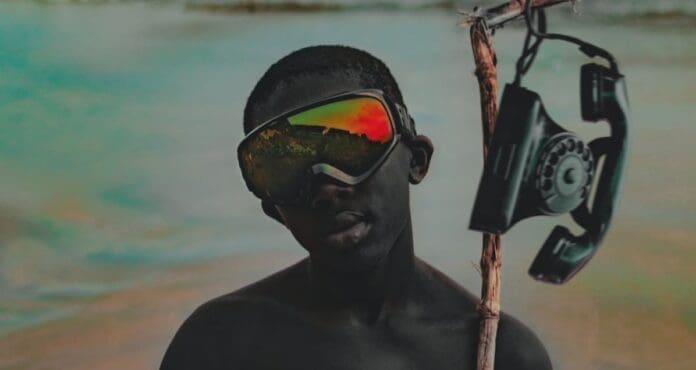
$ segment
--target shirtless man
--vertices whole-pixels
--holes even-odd
[[[302,370],[475,369],[479,322],[477,298],[432,266],[414,256],[409,200],[409,184],[418,184],[426,177],[434,148],[427,136],[417,135],[396,82],[383,62],[363,51],[341,46],[319,46],[301,49],[281,59],[266,72],[248,98],[243,120],[247,137],[239,147],[240,163],[248,186],[262,201],[263,212],[284,225],[310,254],[307,258],[258,282],[203,304],[182,325],[165,354],[161,369],[295,369]],[[511,316],[502,313],[497,340],[496,369],[543,370],[552,368],[546,350],[532,331]],[[311,166],[319,161],[333,166]]]

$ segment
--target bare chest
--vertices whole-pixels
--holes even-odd
[[[373,369],[388,370],[426,369],[430,370],[447,369],[473,369],[475,361],[476,338],[477,332],[473,326],[459,322],[448,324],[439,323],[433,324],[412,323],[379,328],[332,327],[288,325],[279,325],[275,328],[271,328],[266,342],[261,346],[255,347],[259,352],[246,358],[250,361],[251,368],[266,369],[328,369],[345,370],[354,369],[369,370]]]

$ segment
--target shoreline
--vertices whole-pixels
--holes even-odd
[[[478,3],[463,3],[452,0],[440,0],[424,1],[420,3],[407,4],[394,0],[353,3],[349,1],[329,2],[320,0],[308,1],[256,1],[250,0],[228,1],[160,1],[148,2],[144,0],[135,1],[121,0],[73,0],[57,1],[45,0],[30,3],[39,6],[113,6],[138,4],[152,6],[175,6],[185,11],[213,14],[230,15],[275,15],[292,14],[307,15],[337,13],[359,13],[376,12],[403,13],[438,10],[450,12],[454,15],[461,11],[472,11]],[[584,16],[583,21],[596,21],[604,23],[615,23],[625,26],[647,25],[658,26],[687,26],[696,24],[696,8],[672,7],[648,7],[636,9],[622,7],[606,8],[589,2],[577,12],[571,11],[569,6],[551,9],[556,15],[569,19],[573,19]]]
[[[339,3],[330,3],[318,1],[308,2],[287,1],[281,2],[245,1],[218,3],[220,2],[187,2],[184,7],[188,10],[216,13],[247,14],[265,13],[296,13],[307,14],[312,13],[378,11],[413,11],[437,9],[448,10],[455,10],[456,6],[456,2],[452,0],[442,0],[416,5],[404,5],[397,2],[379,1],[371,3],[359,3],[355,4]]]

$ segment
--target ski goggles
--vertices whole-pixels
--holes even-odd
[[[401,137],[412,138],[415,134],[414,123],[404,107],[385,98],[380,90],[366,89],[336,95],[285,113],[263,123],[250,132],[238,145],[238,159],[246,185],[258,198],[282,205],[303,203],[309,192],[310,180],[314,175],[323,174],[348,185],[357,185],[376,171],[392,151]]]

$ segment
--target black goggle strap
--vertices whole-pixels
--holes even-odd
[[[415,127],[415,123],[412,117],[408,113],[405,107],[397,103],[394,103],[396,109],[399,116],[400,125],[404,135],[406,138],[411,139],[416,135]]]

